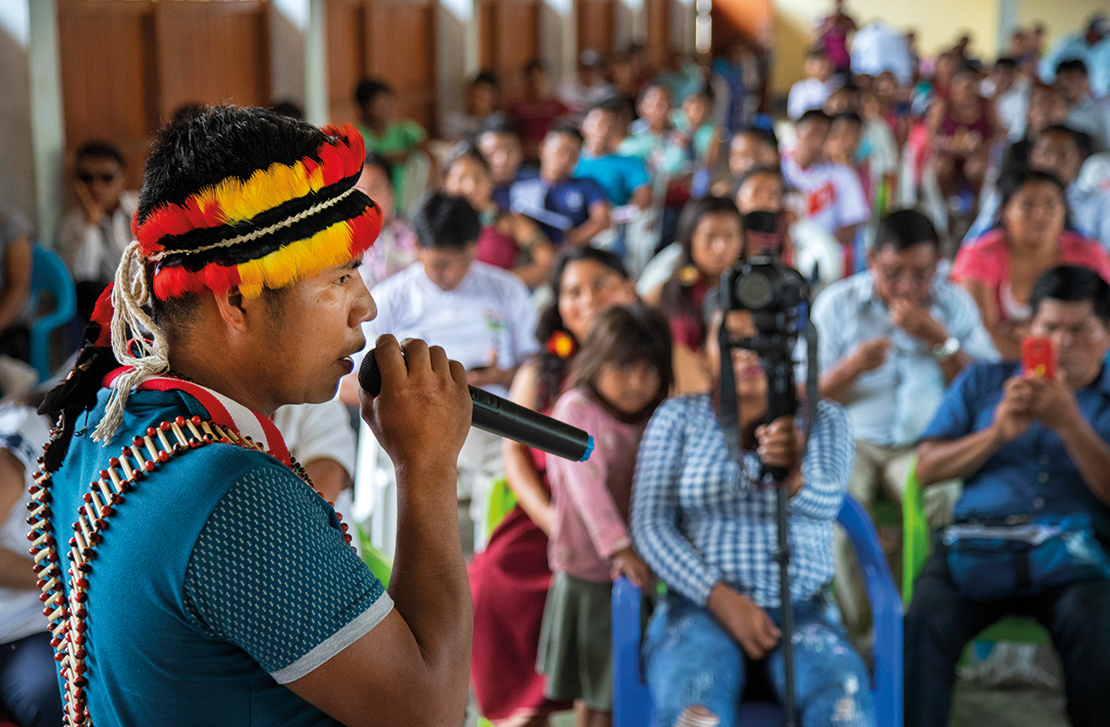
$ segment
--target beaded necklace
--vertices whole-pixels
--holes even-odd
[[[66,727],[92,727],[85,693],[88,683],[86,617],[85,603],[97,545],[103,541],[111,517],[143,478],[174,457],[212,443],[229,444],[265,453],[266,449],[249,437],[240,436],[234,428],[194,416],[188,419],[179,416],[146,430],[145,435],[134,437],[130,446],[123,447],[119,456],[110,458],[108,468],[102,470],[82,498],[66,555],[71,564],[63,577],[56,539],[51,534],[51,494],[52,474],[44,471],[42,457],[29,492],[31,499],[27,506],[31,513],[27,521],[31,528],[28,538],[44,606],[43,614],[48,619],[60,675],[65,684],[63,695]],[[308,485],[313,486],[303,467],[290,457],[288,465]],[[337,512],[346,543],[352,543],[348,528]],[[62,578],[68,578],[69,596],[67,600]]]

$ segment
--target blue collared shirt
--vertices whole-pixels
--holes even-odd
[[[1096,531],[1103,537],[1110,537],[1110,507],[1098,500],[1085,483],[1059,436],[1034,420],[1028,431],[1000,448],[964,485],[963,493],[955,506],[955,521],[962,522],[978,518],[994,518],[1015,515],[1068,514],[1084,512],[1094,515]],[[921,440],[953,440],[988,428],[993,421],[995,409],[1002,398],[1005,381],[1020,373],[1021,365],[1015,361],[969,366],[953,384],[932,421],[922,434]],[[1096,381],[1074,393],[1080,412],[1102,439],[1110,442],[1110,368],[1104,367]]]
[[[861,374],[847,391],[844,405],[852,422],[856,438],[878,444],[897,445],[912,443],[927,423],[944,395],[946,383],[930,344],[893,325],[889,310],[874,291],[874,275],[870,270],[832,284],[819,295],[814,304],[812,318],[818,330],[818,369],[822,374],[835,366],[861,343],[880,337],[889,337],[891,344],[885,363],[875,369]],[[998,353],[982,322],[978,307],[968,293],[958,286],[938,277],[930,294],[929,313],[954,337],[960,341],[961,349],[974,360],[997,361]],[[799,372],[797,380],[804,380],[804,373]]]
[[[780,604],[778,570],[774,557],[777,547],[775,489],[757,484],[760,465],[754,453],[743,453],[744,471],[729,454],[709,394],[673,398],[664,402],[651,419],[641,442],[634,479],[631,522],[636,550],[668,586],[697,604],[704,605],[714,585],[721,580],[766,609]],[[842,408],[833,402],[820,401],[802,466],[803,489],[789,501],[791,557],[789,568],[792,602],[804,600],[819,592],[833,578],[832,524],[839,511],[854,459],[851,430]]]

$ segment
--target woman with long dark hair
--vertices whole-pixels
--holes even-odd
[[[470,679],[483,715],[500,727],[545,726],[549,713],[571,705],[545,699],[543,678],[535,670],[543,610],[552,575],[547,560],[548,539],[554,518],[550,487],[545,476],[545,454],[506,439],[503,451],[506,480],[519,502],[492,533],[486,549],[474,557],[469,573],[474,609],[474,636]],[[510,390],[511,400],[538,411],[548,412],[563,389],[574,357],[600,314],[610,306],[635,302],[634,287],[619,259],[608,252],[587,247],[568,249],[557,262],[552,277],[554,301],[542,315],[536,332],[542,349],[534,359],[520,366]]]

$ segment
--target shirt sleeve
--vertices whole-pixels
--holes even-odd
[[[650,179],[645,166],[642,160],[636,157],[628,156],[625,165],[625,179],[628,191],[633,192],[641,187],[650,183]]]
[[[390,612],[393,603],[381,583],[345,542],[333,511],[308,485],[278,465],[267,463],[244,474],[228,491],[210,515],[196,541],[185,577],[185,609],[191,622],[214,637],[238,645],[280,684],[292,682],[311,672],[370,631]]]
[[[613,457],[630,456],[629,452],[616,452],[598,447],[586,462],[574,462],[554,456],[547,461],[548,471],[553,480],[557,478],[585,526],[595,550],[602,557],[607,559],[631,544],[628,529],[612,497],[607,480],[610,461]],[[579,392],[572,391],[560,398],[552,412],[554,418],[598,436],[606,425],[597,414],[597,405],[587,400]]]
[[[844,168],[840,170],[838,186],[839,190],[837,198],[837,227],[846,227],[867,221],[870,215],[870,209],[860,181],[855,172],[848,168]]]
[[[536,330],[538,323],[538,314],[535,306],[530,299],[527,290],[522,283],[513,286],[513,291],[507,308],[510,324],[510,334],[512,342],[513,354],[512,366],[518,366],[539,350],[539,346],[536,336]]]
[[[993,340],[983,324],[980,311],[970,294],[958,285],[947,284],[947,293],[952,297],[952,319],[949,324],[949,334],[960,341],[961,350],[974,360],[991,362],[999,360],[999,354]]]
[[[705,604],[713,587],[723,577],[720,569],[705,562],[701,555],[678,528],[679,508],[679,475],[683,460],[685,412],[688,406],[683,399],[672,399],[662,404],[650,421],[641,443],[634,477],[631,522],[636,549],[650,567],[670,587],[699,605]]]
[[[813,424],[802,465],[803,488],[789,503],[791,513],[819,520],[833,521],[839,512],[854,462],[854,442],[850,424],[843,408],[832,402],[823,400],[818,402],[816,418]]]
[[[848,351],[844,341],[841,322],[844,318],[842,289],[838,284],[819,293],[814,303],[812,314],[812,320],[818,332],[817,363],[819,373],[824,373],[839,362]]]
[[[610,204],[609,199],[604,190],[597,181],[591,178],[583,178],[578,181],[581,183],[581,189],[587,201],[587,208],[591,208],[598,203]]]
[[[986,365],[974,364],[964,369],[951,384],[932,419],[920,436],[918,441],[931,440],[953,440],[970,434],[973,428],[976,409],[973,399],[975,392],[982,390]]]

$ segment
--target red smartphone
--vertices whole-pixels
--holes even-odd
[[[1023,370],[1036,376],[1051,379],[1055,376],[1056,363],[1055,352],[1050,338],[1041,336],[1027,336],[1022,341],[1022,356]]]

